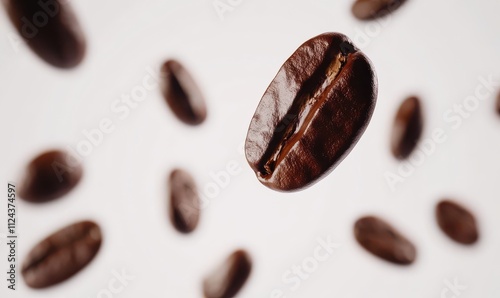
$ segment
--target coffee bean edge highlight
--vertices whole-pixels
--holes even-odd
[[[102,240],[102,233],[98,224],[92,221],[84,220],[67,226],[51,234],[33,247],[25,258],[21,271],[24,281],[30,287],[36,289],[41,289],[53,286],[63,282],[75,275],[87,266],[95,257],[101,248]]]
[[[63,197],[74,189],[80,181],[83,175],[83,169],[80,163],[75,158],[65,151],[55,149],[45,151],[40,154],[31,160],[26,167],[19,189],[19,197],[24,200],[33,203],[45,203]]]
[[[190,73],[178,60],[170,59],[163,63],[160,70],[161,86],[161,91],[166,102],[173,114],[182,122],[188,125],[194,126],[202,124],[206,120],[207,114],[206,100],[198,85]]]
[[[354,234],[357,241],[365,250],[371,253],[371,254],[391,263],[399,265],[411,265],[415,260],[417,255],[417,251],[413,243],[386,221],[376,216],[364,216],[356,221],[354,224]]]
[[[445,199],[439,202],[436,206],[435,211],[436,220],[442,232],[455,242],[464,245],[474,245],[479,239],[480,235],[476,219],[472,212],[462,205],[453,200]]]
[[[175,229],[181,233],[186,234],[193,232],[198,227],[201,210],[199,192],[195,181],[191,174],[185,170],[177,168],[172,170],[168,178],[169,198],[169,217],[171,222]]]
[[[415,149],[422,135],[424,123],[424,121],[421,100],[416,96],[410,96],[403,101],[399,107],[394,119],[391,136],[391,151],[394,157],[399,160],[404,160],[408,158]]]
[[[326,176],[350,153],[365,131],[371,119],[377,99],[377,78],[370,60],[356,48],[348,37],[339,33],[324,33],[306,41],[286,60],[264,93],[250,122],[245,143],[245,152],[247,161],[254,171],[259,181],[266,186],[276,191],[297,191],[310,186]]]
[[[11,22],[25,42],[37,56],[52,66],[63,69],[70,69],[79,65],[85,57],[86,51],[86,40],[75,14],[69,3],[62,4],[60,0],[55,0],[50,3],[45,3],[41,1],[23,0],[2,0],[3,5],[6,10]],[[40,24],[40,17],[45,20]]]
[[[231,298],[236,296],[244,286],[251,274],[252,268],[252,260],[248,252],[242,249],[238,249],[226,258],[223,263],[219,264],[203,281],[203,293],[205,298]]]

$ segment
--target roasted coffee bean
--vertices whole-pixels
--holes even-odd
[[[235,296],[243,286],[251,273],[252,265],[249,255],[244,250],[238,250],[229,256],[227,260],[215,271],[209,276],[205,280],[203,284],[204,296],[206,298],[230,298]]]
[[[24,200],[36,203],[43,203],[60,197],[66,194],[76,186],[82,177],[82,166],[66,153],[58,150],[54,150],[43,153],[30,162],[27,167],[26,173],[20,186],[19,195]]]
[[[11,21],[32,50],[41,58],[54,66],[62,68],[70,68],[74,67],[80,63],[85,56],[86,42],[77,20],[68,2],[59,0],[49,1],[25,0],[2,0],[6,8]]]
[[[369,216],[359,219],[354,226],[354,233],[356,238],[360,245],[373,254],[383,259],[396,264],[407,265],[413,263],[416,257],[416,250],[413,244],[390,225],[377,217]]]
[[[177,230],[183,233],[190,233],[197,227],[200,215],[200,200],[195,182],[191,175],[185,171],[177,168],[176,170],[172,171],[169,178],[170,198],[170,216],[172,223]]]
[[[474,216],[467,210],[458,204],[448,200],[443,200],[436,207],[436,216],[438,224],[444,233],[457,242],[463,244],[473,244],[478,240],[479,236],[478,230]]]
[[[197,125],[203,122],[206,118],[207,112],[204,98],[199,88],[190,74],[178,61],[173,60],[169,60],[164,63],[161,69],[162,83],[162,88],[163,96],[173,112],[180,120],[189,125]]]
[[[498,114],[500,115],[500,91],[497,96],[496,105],[496,109]]]
[[[385,16],[399,8],[407,0],[356,0],[352,7],[352,12],[355,17],[361,20],[370,20],[378,18]]]
[[[346,36],[338,33],[325,33],[307,41],[299,47],[283,65],[265,92],[250,123],[245,146],[246,158],[261,183],[273,189],[283,191],[297,190],[311,184],[328,174],[346,157],[364,132],[371,118],[375,106],[377,94],[377,80],[372,65],[366,56],[356,48]]]
[[[417,97],[412,96],[405,100],[401,105],[395,117],[391,142],[391,149],[394,156],[399,159],[405,159],[411,154],[420,139],[423,127],[423,120],[420,102]]]
[[[96,223],[88,221],[82,221],[63,228],[45,239],[35,246],[26,257],[22,269],[22,275],[27,285],[32,288],[45,288],[59,283],[69,278],[85,267],[95,256],[99,250],[102,241],[102,237],[100,229]]]

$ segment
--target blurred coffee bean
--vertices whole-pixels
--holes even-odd
[[[170,218],[175,228],[182,233],[190,233],[197,227],[200,215],[200,200],[195,182],[191,175],[185,171],[180,169],[176,169],[171,172],[169,179],[170,199]]]
[[[405,100],[401,105],[396,115],[393,126],[391,142],[391,149],[394,156],[399,159],[406,159],[412,152],[415,148],[421,136],[423,128],[423,120],[420,100],[416,97],[412,96]]]
[[[377,256],[383,259],[396,264],[405,265],[413,263],[416,257],[416,248],[411,242],[390,225],[381,219],[371,216],[360,218],[354,225],[354,233],[358,243],[368,251]]]
[[[229,256],[221,266],[206,278],[203,284],[204,296],[206,298],[228,298],[235,297],[239,291],[243,286],[251,273],[252,265],[250,257],[246,251],[238,250]]]
[[[468,210],[454,202],[447,200],[443,200],[436,207],[436,216],[438,224],[443,232],[456,242],[463,244],[472,244],[478,241],[479,234],[475,218]]]
[[[53,66],[61,68],[71,68],[76,66],[83,60],[86,49],[86,42],[80,27],[68,1],[54,0],[50,1],[28,0],[2,0],[12,23],[31,49],[41,58]]]
[[[163,65],[161,69],[162,83],[162,89],[163,95],[167,103],[175,115],[183,122],[190,125],[197,125],[201,123],[206,119],[207,111],[204,98],[199,88],[190,74],[177,60],[168,60]]]
[[[28,165],[20,186],[19,195],[24,200],[35,203],[43,203],[60,197],[66,194],[74,188],[81,179],[83,170],[80,164],[65,152],[56,150],[52,150],[41,154],[31,161]]]
[[[497,96],[496,105],[496,109],[498,114],[500,115],[500,91]]]
[[[352,12],[355,17],[361,20],[371,20],[386,16],[394,11],[400,7],[407,0],[356,0],[352,7]]]
[[[59,283],[71,277],[91,262],[99,250],[102,241],[102,237],[100,229],[96,223],[89,221],[82,221],[66,227],[56,232],[35,246],[26,257],[22,269],[22,275],[26,284],[32,288],[45,288]]]

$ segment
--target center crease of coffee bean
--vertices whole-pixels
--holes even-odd
[[[285,126],[285,129],[276,129],[269,145],[261,160],[261,165],[258,178],[262,180],[266,180],[270,178],[278,164],[286,157],[288,153],[301,138],[311,122],[316,112],[323,102],[327,100],[327,96],[346,63],[349,53],[345,53],[340,52],[327,66],[325,79],[321,80],[321,84],[310,91],[304,90],[300,90],[290,109],[280,122],[277,128]],[[319,75],[315,73],[311,76]]]

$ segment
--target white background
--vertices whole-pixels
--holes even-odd
[[[494,111],[495,91],[455,130],[442,114],[474,93],[480,76],[500,78],[500,3],[493,1],[440,0],[411,0],[389,18],[369,23],[357,21],[350,13],[351,1],[245,0],[220,19],[210,0],[191,1],[73,0],[72,4],[88,40],[88,54],[81,65],[72,71],[61,71],[44,63],[23,44],[16,52],[8,38],[14,31],[3,10],[0,14],[0,82],[1,180],[18,182],[26,162],[47,148],[75,148],[84,137],[81,131],[95,129],[103,118],[111,118],[116,129],[83,160],[85,174],[80,184],[68,196],[40,206],[18,201],[20,263],[33,246],[55,230],[81,219],[97,220],[105,233],[102,249],[90,265],[68,281],[45,290],[28,289],[19,274],[18,292],[6,291],[6,274],[0,277],[1,297],[89,298],[98,296],[113,277],[112,271],[127,270],[135,279],[113,297],[202,297],[201,280],[238,246],[249,250],[254,260],[252,275],[238,297],[269,297],[274,288],[283,290],[287,297],[440,297],[446,281],[456,279],[467,288],[459,297],[500,297],[500,219],[499,178],[500,118]],[[248,125],[261,96],[283,62],[305,40],[331,30],[349,35],[373,62],[379,79],[378,101],[371,123],[356,147],[334,172],[310,188],[296,193],[278,193],[260,185],[238,148],[245,138]],[[122,121],[110,109],[112,103],[141,83],[147,66],[157,69],[165,59],[176,57],[192,72],[206,96],[209,113],[206,123],[196,128],[184,126],[170,112],[156,88]],[[383,177],[388,170],[397,173],[399,163],[390,155],[389,142],[392,120],[400,102],[411,93],[421,96],[426,117],[423,138],[429,138],[435,128],[442,128],[448,137],[393,193]],[[213,181],[209,173],[222,171],[233,159],[242,171],[204,208],[199,228],[187,237],[176,232],[167,219],[166,182],[168,172],[178,165],[191,171],[201,188]],[[359,217],[374,213],[388,220],[416,244],[419,253],[416,262],[407,268],[389,264],[365,252],[355,241],[351,227]],[[477,214],[482,239],[473,247],[461,247],[450,240],[438,229],[433,214],[436,203],[443,197],[452,197]],[[317,238],[329,236],[342,245],[293,292],[281,276],[294,265],[313,255]],[[0,233],[6,233],[6,194],[0,206]],[[6,271],[7,246],[2,238],[0,257],[1,272]],[[359,32],[372,36],[365,44]]]

